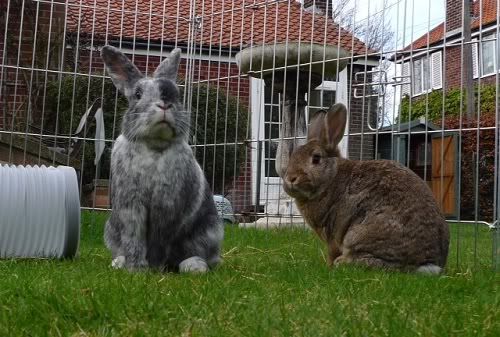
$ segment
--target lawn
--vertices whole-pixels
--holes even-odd
[[[134,274],[110,268],[110,256],[102,241],[102,229],[106,214],[83,213],[80,256],[72,261],[34,260],[0,261],[0,336],[276,336],[500,336],[500,274],[491,270],[491,231],[468,225],[452,227],[453,237],[447,275],[439,277],[384,272],[348,267],[331,270],[326,267],[323,246],[309,230],[265,230],[227,228],[224,249],[224,264],[215,271],[205,275],[179,275],[147,272]],[[457,264],[457,243],[461,249]]]

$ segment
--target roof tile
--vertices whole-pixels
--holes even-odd
[[[170,44],[186,45],[195,38],[197,44],[206,47],[212,46],[239,49],[264,43],[297,42],[309,42],[338,44],[340,35],[340,46],[356,55],[362,55],[375,52],[367,48],[364,43],[323,15],[314,14],[303,10],[299,2],[290,1],[235,0],[231,1],[217,0],[201,0],[194,2],[191,7],[191,0],[138,0],[134,1],[112,0],[68,0],[68,12],[67,16],[68,28],[70,32],[96,36],[102,39],[115,39],[122,38],[128,40],[150,41],[156,43],[162,42]],[[194,35],[190,27],[192,18],[200,18],[200,28]]]
[[[483,26],[483,27],[494,23],[497,21],[497,0],[482,0],[474,3],[474,17],[471,23],[471,29],[476,30]],[[411,44],[405,47],[402,51],[407,51],[420,49],[428,47],[440,42],[444,39],[444,34],[445,24],[441,23],[436,27],[416,40]],[[480,12],[480,4],[483,3],[482,14]]]

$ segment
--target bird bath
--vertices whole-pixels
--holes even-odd
[[[305,94],[320,85],[325,77],[335,78],[338,72],[346,68],[349,54],[338,46],[306,43],[291,42],[264,45],[246,48],[236,55],[236,60],[241,73],[245,73],[250,76],[264,80],[265,85],[273,88],[273,93],[283,93],[281,124],[275,164],[278,175],[283,178],[288,164],[289,158],[295,147],[305,143],[305,138],[307,130],[307,124],[305,110],[306,105]],[[296,214],[291,208],[292,201],[283,191],[283,204],[285,208],[276,211],[281,214]],[[268,207],[267,212],[272,212]]]
[[[247,48],[236,55],[236,59],[241,72],[264,80],[266,86],[272,86],[274,93],[281,93],[285,95],[282,104],[283,112],[276,158],[276,172],[283,178],[288,162],[288,158],[296,146],[305,142],[307,123],[305,119],[305,108],[307,104],[305,100],[305,95],[311,87],[311,91],[322,83],[322,79],[326,77],[336,77],[337,73],[346,67],[349,54],[336,46],[305,43],[280,43]]]

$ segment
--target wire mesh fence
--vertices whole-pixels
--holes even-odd
[[[145,75],[150,75],[163,58],[175,47],[183,49],[179,81],[184,106],[191,111],[191,145],[214,193],[230,200],[232,212],[227,218],[243,227],[306,227],[292,199],[283,190],[281,181],[288,159],[287,150],[305,142],[308,120],[318,111],[340,101],[349,108],[348,123],[340,149],[343,156],[356,160],[388,159],[398,161],[411,169],[426,182],[451,225],[454,255],[450,263],[459,266],[500,265],[499,206],[500,201],[499,160],[499,37],[500,0],[453,0],[431,1],[395,0],[353,1],[179,0],[81,0],[55,1],[3,0],[0,4],[0,162],[21,165],[67,165],[75,167],[79,175],[82,210],[109,210],[109,174],[111,148],[120,131],[121,118],[127,107],[127,100],[117,92],[104,70],[99,50],[108,43],[125,52]]]

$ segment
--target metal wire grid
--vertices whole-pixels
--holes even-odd
[[[286,197],[279,185],[263,184],[273,169],[272,143],[287,140],[283,135],[277,136],[270,131],[273,124],[280,125],[286,82],[281,95],[270,95],[268,103],[264,94],[253,97],[249,81],[263,82],[263,77],[251,80],[249,74],[235,73],[234,55],[245,48],[267,44],[274,47],[280,43],[299,42],[299,48],[313,45],[313,38],[292,41],[288,38],[296,20],[291,16],[293,1],[177,1],[174,13],[166,0],[104,1],[47,1],[9,0],[4,4],[0,84],[0,97],[3,106],[0,133],[9,151],[0,161],[19,164],[39,164],[44,161],[42,149],[49,145],[82,141],[83,150],[78,159],[82,197],[87,157],[84,150],[96,140],[89,125],[85,124],[83,135],[62,134],[56,126],[61,116],[60,106],[63,76],[73,77],[69,130],[74,130],[78,122],[75,109],[77,77],[88,78],[85,111],[95,103],[90,98],[90,79],[101,79],[101,100],[114,101],[112,131],[104,141],[110,145],[118,134],[120,115],[118,97],[105,97],[105,76],[100,65],[94,67],[100,46],[111,43],[127,51],[134,61],[146,57],[141,70],[148,75],[152,59],[156,61],[174,47],[182,46],[185,63],[183,88],[185,105],[201,111],[194,116],[193,134],[197,135],[200,127],[204,137],[193,137],[192,144],[195,152],[202,151],[201,165],[205,168],[210,162],[212,176],[207,178],[221,193],[239,191],[244,197],[244,203],[235,208],[235,216],[254,224],[257,218],[266,219],[265,227],[274,219],[285,224],[298,213],[282,214],[279,209]],[[477,155],[474,162],[474,218],[462,219],[460,201],[454,222],[474,223],[476,239],[481,223],[498,228],[500,191],[499,170],[499,102],[498,89],[499,25],[478,25],[476,40],[453,39],[444,34],[442,43],[433,44],[431,34],[426,34],[424,47],[414,48],[413,41],[427,32],[431,32],[437,22],[431,20],[432,4],[428,1],[424,32],[418,31],[416,2],[411,0],[395,0],[375,9],[362,1],[352,1],[352,15],[347,23],[354,28],[378,16],[383,28],[392,27],[391,31],[381,31],[382,36],[392,34],[394,39],[377,50],[366,47],[362,52],[343,58],[300,61],[302,65],[312,66],[318,63],[348,61],[347,76],[326,79],[323,71],[321,78],[338,84],[346,79],[347,103],[353,119],[353,106],[359,106],[360,130],[354,131],[348,128],[345,137],[347,150],[352,148],[351,141],[357,137],[360,144],[354,159],[367,159],[378,155],[381,135],[390,135],[391,153],[398,147],[397,136],[406,135],[405,164],[410,166],[412,139],[424,134],[424,163],[428,162],[429,141],[434,135],[443,138],[452,132],[458,135],[457,200],[461,200],[462,147],[464,133],[475,132],[476,154],[481,152],[481,132],[494,132],[493,197],[493,215],[487,219],[480,217],[480,161]],[[478,77],[475,84],[481,88],[487,80],[496,86],[494,98],[494,125],[481,126],[481,91],[478,92],[475,113],[479,118],[472,124],[463,124],[466,113],[463,107],[465,95],[460,95],[458,128],[444,128],[448,112],[443,94],[440,121],[442,126],[436,130],[403,130],[399,112],[403,93],[402,86],[415,84],[415,73],[404,74],[401,64],[404,60],[430,56],[435,50],[442,53],[442,88],[447,88],[447,65],[456,61],[447,57],[448,50],[460,48],[461,58],[472,48],[482,51],[487,42],[495,42],[496,72],[488,78]],[[321,34],[326,42],[328,29],[337,28],[337,42],[350,33],[334,21],[324,20],[323,28],[311,25],[310,31],[303,32],[304,22],[325,16],[319,11],[300,11],[298,36]],[[234,96],[237,103],[235,117],[237,126],[241,122],[240,107],[246,108],[244,136],[236,126],[233,138],[228,138],[229,96]],[[207,139],[209,95],[202,99],[200,84],[205,85],[208,93],[215,88],[215,133],[213,139]],[[493,265],[500,266],[500,237],[497,229],[492,235]],[[51,65],[51,50],[57,42],[53,31],[60,31],[63,46],[56,53],[60,61],[55,67]],[[273,94],[275,74],[291,65],[275,66],[270,67],[258,66],[258,72],[271,71],[271,86],[268,90]],[[419,100],[425,102],[425,121],[429,120],[430,90],[417,97],[409,96],[410,103]],[[153,18],[161,19],[161,38],[156,40],[151,38]],[[119,34],[111,35],[110,28],[112,12],[120,15]],[[165,23],[175,21],[175,40],[166,42]],[[48,97],[47,87],[53,77],[59,84],[57,97]],[[229,148],[237,154],[243,152],[241,161],[236,154],[228,171],[225,155]],[[492,0],[479,0],[479,10],[474,19],[483,22],[483,9]],[[37,159],[29,155],[28,142],[34,139],[38,144]],[[90,33],[81,27],[89,9],[92,16]],[[69,32],[68,13],[79,13],[76,25]],[[467,70],[461,68],[459,89],[465,92]],[[313,8],[339,4],[334,1],[312,1]],[[55,113],[56,128],[47,129],[46,120]],[[372,66],[374,60],[381,64],[391,61],[389,71]],[[27,27],[27,8],[35,14],[33,26]],[[56,100],[56,111],[46,111],[46,100]],[[105,210],[97,206],[95,193],[90,204],[81,208]],[[35,94],[42,99],[41,109],[31,106]],[[461,226],[457,226],[457,252],[461,249]],[[325,90],[323,86],[319,91],[319,106],[323,107]],[[14,141],[16,135],[24,140],[24,146],[19,150]],[[224,124],[222,141],[217,138],[217,125]],[[215,186],[215,176],[222,170],[222,186]],[[101,178],[101,165],[96,165],[93,174],[95,179]],[[55,165],[62,163],[53,152],[48,161]],[[106,26],[104,34],[94,32],[97,24]],[[34,82],[40,75],[44,77],[35,93]],[[496,22],[499,22],[500,2],[496,0]],[[248,41],[245,31],[258,31],[262,34],[254,34]],[[270,107],[269,120],[263,121],[266,106]],[[444,162],[444,142],[441,142],[440,161]],[[35,63],[40,49],[45,62]],[[308,86],[307,98],[315,94],[315,88]],[[64,155],[67,166],[73,162],[69,153]],[[280,5],[287,7],[287,15],[283,19]],[[354,49],[355,39],[342,48]],[[263,24],[258,14],[263,14],[264,22],[273,21],[274,25]],[[218,42],[223,35],[230,42],[225,45]],[[428,168],[424,165],[423,180],[428,179]],[[134,18],[132,26],[124,18],[130,15]],[[444,164],[441,168],[441,187],[444,181]],[[213,148],[211,161],[206,156],[209,148]],[[33,125],[35,114],[39,114],[38,125]],[[278,188],[277,195],[271,195],[271,188]],[[285,26],[285,40],[279,37]],[[275,211],[269,212],[269,204],[274,204]],[[218,161],[217,153],[222,153],[222,163]],[[69,55],[72,61],[71,68],[66,61]],[[233,177],[229,183],[225,183],[227,175]],[[404,55],[400,53],[405,46],[409,46]],[[210,69],[212,73],[204,74],[202,69]],[[16,156],[16,152],[22,152],[22,159]],[[444,19],[444,32],[449,23]],[[145,26],[148,36],[142,37]],[[294,107],[300,102],[297,94]],[[462,6],[462,18],[467,13]],[[410,118],[413,105],[409,103]],[[246,174],[252,178],[239,179]],[[393,19],[393,26],[385,25]],[[252,103],[259,108],[252,111]],[[201,119],[206,124],[197,125]],[[219,112],[219,105],[226,107]],[[376,109],[372,110],[374,98]],[[24,109],[18,109],[25,102]]]

